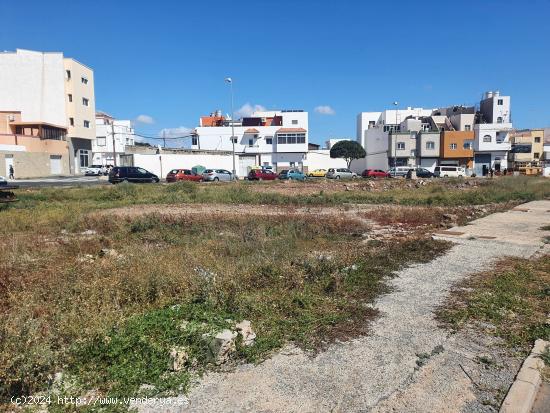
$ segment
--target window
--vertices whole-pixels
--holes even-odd
[[[289,165],[290,163],[290,168],[294,168],[295,166],[295,162],[290,162]]]
[[[81,82],[84,84],[88,84],[88,79],[85,77],[81,77]]]
[[[232,137],[231,139],[232,143],[237,143],[237,137]]]
[[[464,141],[463,145],[463,149],[468,150],[472,150],[473,148],[473,141]]]
[[[383,127],[383,131],[385,132],[400,131],[400,126],[398,125],[386,125]]]
[[[451,143],[449,146],[451,150],[456,150],[457,148],[457,144],[455,143]]]
[[[416,150],[414,149],[413,148],[410,152],[410,157],[416,157]]]
[[[192,143],[190,143],[194,146],[197,146],[198,144],[198,137],[194,136],[192,136]]]
[[[403,142],[397,142],[397,149],[400,150],[404,150],[405,148],[405,143]]]
[[[369,121],[368,125],[369,129],[370,129],[370,128],[375,126],[375,121]]]
[[[250,138],[248,141],[248,145],[249,147],[253,147],[254,145],[254,139]]]
[[[282,134],[277,134],[277,143],[280,144],[304,144],[305,142],[305,133],[280,133]]]
[[[298,120],[292,120],[292,124],[294,125],[298,125]]]
[[[503,105],[503,99],[498,99],[497,101],[497,105]]]
[[[98,137],[97,136],[96,141],[97,146],[106,146],[106,137]]]
[[[541,138],[539,137],[535,137],[534,140],[535,143],[539,143],[541,142]]]
[[[90,126],[90,122],[86,120],[83,121],[83,125],[85,128],[89,128]]]
[[[71,78],[71,72],[70,70],[66,70],[66,74],[67,80],[70,80]]]
[[[533,156],[534,156],[535,159],[538,159],[540,156],[541,155],[537,152],[535,152]]]
[[[86,98],[82,98],[82,104],[85,106],[89,106],[89,99]]]
[[[70,102],[74,101],[72,99],[72,94],[68,94],[68,101]]]
[[[426,149],[433,149],[431,150],[435,149],[435,142],[431,141],[427,141],[426,144]]]
[[[503,118],[499,116],[498,118],[497,116],[497,123],[503,123]]]
[[[490,142],[492,141],[492,137],[489,135],[485,135],[483,138],[483,142]]]
[[[471,131],[471,125],[465,125],[465,131]]]
[[[271,137],[266,137],[266,144],[268,145],[272,145],[273,141],[273,138]]]
[[[74,118],[70,117],[72,118],[69,118],[69,120],[70,126],[74,126]]]

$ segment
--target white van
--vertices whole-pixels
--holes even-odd
[[[399,166],[397,167],[391,167],[388,171],[391,177],[402,177],[406,176],[409,170],[414,168],[407,166]]]
[[[466,172],[464,167],[452,166],[436,166],[434,170],[434,176],[439,177],[464,177],[466,176]]]

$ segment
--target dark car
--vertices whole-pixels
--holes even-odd
[[[249,172],[248,176],[248,180],[274,180],[278,178],[278,174],[272,171],[273,170],[263,169],[254,169]]]
[[[362,177],[367,178],[388,178],[392,176],[389,173],[382,170],[376,169],[378,170],[371,169],[367,169],[363,171],[362,176]]]
[[[431,178],[435,176],[432,172],[425,168],[416,168],[416,177],[419,178]],[[407,173],[406,177],[411,180],[412,174],[412,173],[414,169],[410,169]]]
[[[173,169],[167,174],[166,179],[167,182],[173,182],[185,180],[186,181],[202,181],[204,176],[196,174],[193,170],[187,169]]]
[[[109,182],[114,184],[122,182],[147,183],[158,183],[159,181],[158,176],[140,167],[123,166],[121,167],[113,167],[109,173],[109,177],[108,178]]]

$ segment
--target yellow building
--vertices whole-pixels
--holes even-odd
[[[511,149],[508,156],[509,165],[513,170],[530,173],[537,173],[536,169],[541,166],[541,160],[543,156],[544,134],[544,129],[534,129],[532,130],[523,130],[511,132],[510,137]]]

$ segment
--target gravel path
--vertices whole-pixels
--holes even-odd
[[[371,326],[369,335],[349,342],[335,344],[326,351],[314,357],[310,357],[297,348],[287,347],[270,359],[258,366],[244,365],[229,373],[210,373],[190,391],[188,408],[176,407],[161,409],[157,406],[138,406],[141,413],[157,411],[228,412],[344,412],[374,411],[381,412],[451,412],[483,410],[482,404],[476,403],[475,382],[477,376],[473,373],[467,374],[473,367],[475,356],[487,350],[487,343],[467,340],[439,328],[433,317],[433,311],[442,301],[453,285],[468,275],[488,268],[491,263],[505,256],[528,257],[543,247],[539,234],[539,227],[549,221],[550,201],[538,201],[522,205],[523,210],[491,215],[476,221],[467,226],[453,229],[455,245],[444,255],[428,263],[415,265],[401,271],[391,282],[394,292],[381,297],[375,304],[382,314]],[[478,239],[464,238],[464,233],[486,226],[488,221],[493,234],[505,234],[507,238],[491,239]],[[521,228],[521,234],[532,233],[531,237],[516,236],[514,228]],[[505,373],[501,381],[512,380]]]

